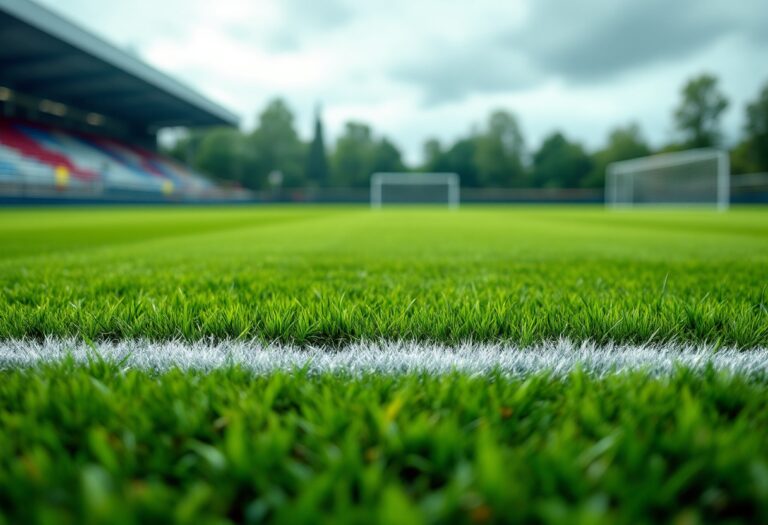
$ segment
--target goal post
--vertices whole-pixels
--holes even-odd
[[[458,208],[460,199],[460,182],[459,175],[455,173],[384,173],[380,172],[371,175],[370,190],[370,197],[371,207],[376,209],[381,208],[386,204],[444,204],[453,209]]]
[[[612,163],[606,168],[605,201],[608,207],[628,207],[655,204],[713,205],[722,210],[728,209],[730,201],[730,170],[728,152],[716,149],[696,149],[686,151],[656,155]]]

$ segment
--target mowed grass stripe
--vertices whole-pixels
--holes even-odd
[[[81,251],[154,241],[169,242],[176,238],[204,235],[208,233],[220,234],[232,230],[251,229],[288,222],[310,220],[318,216],[317,212],[309,209],[301,213],[288,213],[284,210],[267,208],[258,214],[226,213],[205,213],[206,207],[165,207],[148,206],[142,207],[96,208],[82,213],[77,210],[45,209],[14,209],[0,210],[0,231],[4,244],[3,256],[5,260],[15,257],[33,256],[55,252],[64,255]],[[198,242],[194,239],[184,242]]]
[[[526,345],[559,338],[600,343],[702,343],[750,348],[768,345],[768,212],[758,208],[737,209],[725,214],[700,210],[648,210],[614,213],[599,208],[537,207],[464,208],[455,213],[440,209],[403,208],[375,213],[362,207],[309,207],[49,210],[40,215],[20,209],[0,212],[0,282],[0,339],[63,337],[86,337],[93,340],[147,339],[152,340],[252,339],[302,346],[336,346],[358,341],[403,340],[455,344],[466,342],[505,342]]]

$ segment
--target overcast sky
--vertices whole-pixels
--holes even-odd
[[[654,146],[675,138],[670,115],[684,80],[703,71],[716,74],[732,103],[725,118],[726,137],[736,141],[743,122],[744,102],[755,98],[760,87],[768,81],[768,5],[765,0],[511,0],[133,0],[129,2],[106,2],[102,0],[39,0],[123,48],[129,47],[150,64],[180,79],[242,116],[244,128],[251,129],[257,112],[274,96],[283,96],[295,112],[300,133],[309,138],[314,105],[321,101],[327,133],[332,141],[348,119],[370,122],[376,132],[393,138],[411,162],[420,159],[422,142],[430,136],[450,142],[482,122],[491,109],[504,108],[518,114],[529,147],[536,148],[544,136],[557,128],[591,148],[600,146],[611,126],[636,120]]]

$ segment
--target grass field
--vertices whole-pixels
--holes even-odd
[[[707,365],[677,368],[660,376],[641,371],[595,374],[577,367],[562,375],[543,370],[513,376],[500,371],[402,374],[317,372],[310,366],[259,374],[235,363],[205,371],[135,367],[130,359],[105,359],[105,348],[129,341],[148,352],[189,344],[237,345],[241,352],[271,344],[274,351],[342,353],[359,345],[404,341],[411,345],[497,345],[496,351],[523,352],[560,339],[578,344],[673,348],[696,344],[761,355],[768,343],[768,209],[744,208],[722,214],[703,210],[649,210],[611,213],[596,207],[465,207],[458,211],[407,208],[374,212],[360,207],[148,208],[0,210],[0,351],[86,345],[87,363],[68,356],[53,363],[0,367],[0,524],[41,523],[408,523],[768,523],[768,373],[735,374]]]
[[[609,213],[597,208],[469,208],[453,214],[442,210],[402,210],[373,213],[364,208],[326,208],[65,210],[0,211],[0,288],[0,339],[73,335],[96,339],[147,338],[155,340],[179,338],[257,339],[298,344],[337,344],[355,340],[398,339],[440,341],[513,341],[525,344],[560,337],[601,342],[695,341],[749,347],[768,344],[768,212],[758,209],[719,214],[707,211],[653,211]]]
[[[576,372],[563,381],[536,374],[524,380],[426,376],[345,378],[285,373],[259,378],[233,369],[204,374],[173,372],[158,375],[97,363],[85,368],[65,364],[31,371],[5,371],[0,377],[0,509],[6,510],[7,523],[256,523],[265,518],[282,523],[563,523],[635,524],[668,522],[684,524],[722,522],[765,523],[768,519],[767,384],[716,375],[696,376],[682,372],[662,382],[642,375],[618,375],[596,380]]]

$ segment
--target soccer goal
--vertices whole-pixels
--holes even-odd
[[[730,172],[728,152],[712,149],[697,149],[687,151],[657,155],[613,163],[608,166],[606,174],[605,199],[607,205],[611,207],[629,207],[637,205],[660,204],[692,204],[713,205],[722,210],[728,209],[730,199]]]
[[[371,176],[370,199],[372,208],[380,208],[385,205],[412,204],[443,204],[451,208],[458,208],[460,196],[459,177],[457,173],[376,173]]]

